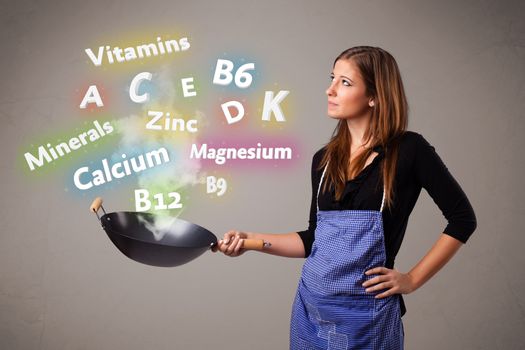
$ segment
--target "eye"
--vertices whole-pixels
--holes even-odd
[[[347,80],[343,80],[343,83],[347,86],[351,86],[351,85]]]

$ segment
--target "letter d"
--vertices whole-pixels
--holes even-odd
[[[244,108],[242,104],[240,102],[236,101],[231,101],[221,104],[221,107],[224,114],[227,120],[228,124],[231,124],[239,121],[243,118],[244,114]],[[236,117],[232,117],[230,112],[229,107],[233,107],[237,109],[238,113]]]

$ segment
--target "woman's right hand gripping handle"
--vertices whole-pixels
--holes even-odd
[[[251,244],[245,244],[253,242],[253,240],[262,240],[264,243],[264,249],[255,249],[268,254],[286,257],[303,258],[305,253],[304,246],[300,237],[296,232],[285,233],[281,234],[270,234],[250,232],[245,232],[234,230],[229,230],[213,249],[211,250],[215,252],[219,250],[228,256],[233,257],[242,255],[245,251],[253,249]],[[246,245],[246,249],[242,247]]]
[[[217,246],[213,250],[214,252],[218,250],[222,252],[227,256],[234,257],[242,255],[247,249],[242,248],[244,243],[244,239],[250,238],[247,233],[239,231],[231,230],[224,234],[223,239],[219,240]]]

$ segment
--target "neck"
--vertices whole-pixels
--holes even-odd
[[[364,115],[366,116],[355,118],[346,119],[349,130],[351,136],[352,144],[352,148],[358,147],[362,145],[364,140],[364,137],[369,125],[370,115]]]

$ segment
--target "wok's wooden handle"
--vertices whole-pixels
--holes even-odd
[[[242,248],[250,250],[263,250],[265,245],[265,244],[264,240],[260,239],[244,239]]]
[[[103,202],[102,198],[100,197],[96,197],[98,198],[95,198],[90,207],[90,211],[96,213],[97,213]]]

